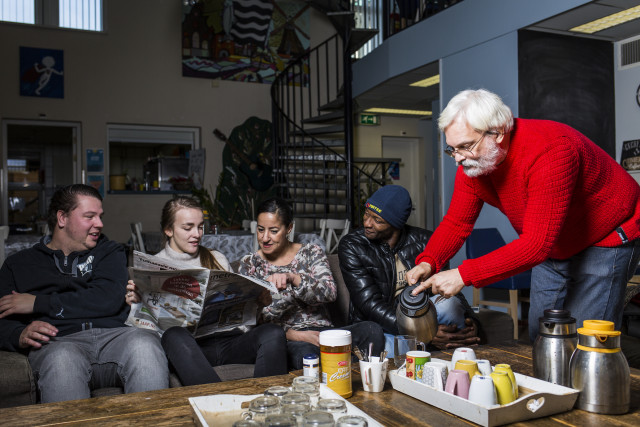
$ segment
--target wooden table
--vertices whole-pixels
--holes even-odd
[[[257,394],[272,385],[291,385],[294,374],[228,382],[82,400],[76,401],[19,407],[0,410],[0,425],[6,426],[21,425],[107,425],[111,426],[160,425],[194,425],[191,408],[186,398],[190,397],[222,393],[233,394]],[[348,400],[384,425],[399,426],[431,425],[436,426],[469,426],[471,423],[394,390],[388,380],[382,393],[368,393],[363,391],[358,372],[354,372],[353,379],[354,395]],[[548,417],[517,424],[517,425],[556,426],[636,426],[640,425],[640,370],[631,369],[631,408],[629,414],[614,416],[593,414],[578,409]],[[475,348],[478,358],[488,359],[493,363],[509,363],[516,372],[532,376],[531,347],[523,344],[505,344],[496,346],[482,346]],[[434,357],[448,359],[452,354],[433,352]]]

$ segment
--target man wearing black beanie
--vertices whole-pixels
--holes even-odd
[[[411,198],[407,190],[397,185],[388,185],[380,188],[366,202],[362,227],[345,236],[340,242],[338,251],[341,271],[350,294],[350,318],[351,322],[373,321],[381,325],[384,330],[390,355],[393,349],[393,336],[399,333],[396,323],[396,315],[397,297],[407,285],[404,273],[414,267],[417,255],[421,253],[433,232],[405,224],[412,210]],[[439,325],[437,334],[431,344],[441,349],[466,346],[478,343],[477,326],[473,313],[462,293],[451,299],[440,299],[436,304]],[[434,304],[437,296],[431,296]]]

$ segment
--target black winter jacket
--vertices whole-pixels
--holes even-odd
[[[396,253],[407,269],[414,268],[416,258],[424,249],[433,232],[421,228],[405,225],[397,244],[392,250],[388,244],[378,241],[372,241],[365,237],[363,228],[359,228],[341,239],[338,250],[341,270],[350,295],[350,322],[373,321],[381,325],[385,332],[396,335],[399,333],[396,324],[396,311],[397,301],[394,297],[395,284],[397,275],[395,257]],[[466,309],[466,317],[475,317],[464,296],[460,293],[456,296],[461,299]]]
[[[33,321],[38,320],[52,324],[59,330],[58,337],[81,331],[83,323],[91,323],[92,328],[103,328],[122,327],[129,313],[129,308],[125,301],[126,284],[128,276],[125,251],[121,244],[109,240],[102,234],[96,246],[92,249],[79,252],[74,252],[65,257],[62,251],[49,249],[46,245],[50,240],[50,236],[45,236],[33,247],[19,252],[7,258],[0,271],[0,297],[14,292],[35,294],[34,313],[26,315],[11,315],[0,320],[0,350],[23,351],[18,347],[20,334],[27,325]]]

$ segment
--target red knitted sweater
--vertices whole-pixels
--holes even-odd
[[[470,233],[484,203],[492,205],[505,214],[520,237],[501,248],[479,258],[466,260],[458,267],[465,284],[482,287],[527,270],[549,258],[565,259],[590,246],[613,247],[623,244],[615,229],[620,225],[630,241],[640,237],[640,188],[630,175],[607,154],[585,136],[569,126],[551,121],[516,119],[506,159],[490,174],[474,178],[467,177],[460,166],[457,171],[452,201],[447,213],[429,241],[424,251],[416,258],[416,263],[427,262],[438,271],[459,250]]]

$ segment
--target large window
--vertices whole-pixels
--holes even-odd
[[[103,0],[0,0],[0,21],[4,21],[84,30],[95,31],[103,31]]]

